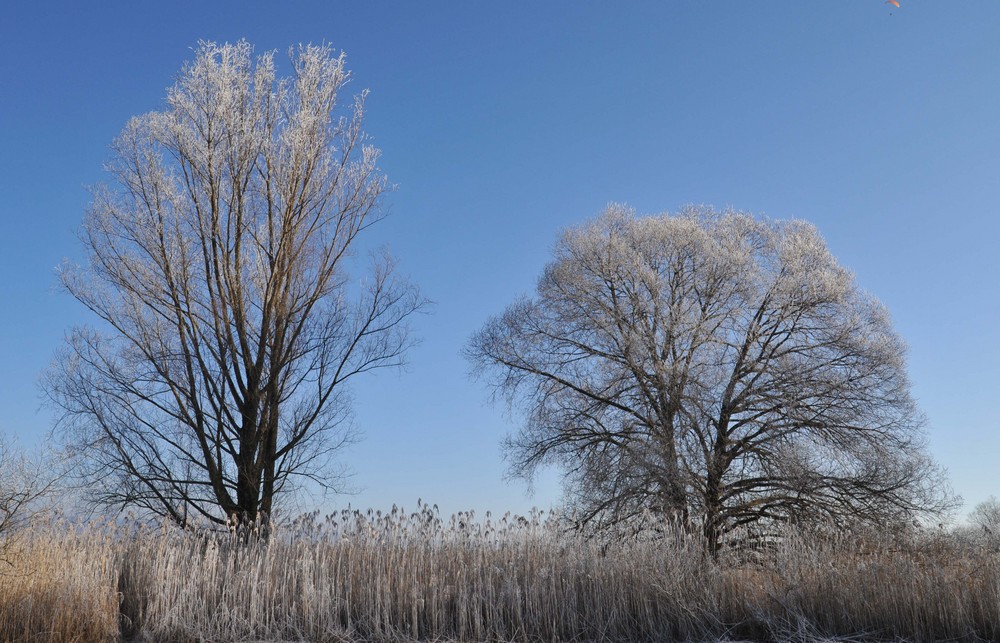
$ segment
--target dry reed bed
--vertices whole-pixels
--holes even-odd
[[[198,536],[173,530],[51,522],[22,533],[9,543],[10,564],[0,575],[0,639],[7,641],[109,641],[123,638],[156,641],[536,640],[635,641],[746,639],[777,640],[843,637],[898,640],[1000,640],[1000,558],[992,548],[963,545],[947,536],[872,537],[789,535],[774,551],[754,563],[705,559],[697,539],[678,534],[656,540],[632,540],[607,546],[565,531],[557,519],[537,514],[527,517],[477,520],[469,513],[444,521],[425,506],[417,513],[364,514],[347,510],[321,520],[314,514],[282,529],[267,543],[238,544],[231,536]]]
[[[52,523],[41,528],[21,531],[5,539],[3,543],[4,556],[0,566],[0,641],[50,641],[87,643],[110,640],[118,633],[118,599],[115,582],[115,570],[117,558],[115,534],[104,527],[94,525],[85,530],[73,529],[70,525]]]

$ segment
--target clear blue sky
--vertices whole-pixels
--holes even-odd
[[[88,321],[81,306],[55,290],[54,267],[64,258],[81,256],[75,232],[112,140],[130,116],[160,107],[167,87],[199,39],[253,42],[259,51],[324,40],[347,52],[356,90],[371,88],[367,128],[384,152],[384,169],[400,189],[391,196],[391,217],[374,231],[438,307],[415,324],[423,341],[404,373],[383,372],[356,388],[356,422],[367,438],[345,455],[364,491],[350,499],[356,506],[414,506],[417,497],[454,509],[522,510],[559,499],[555,476],[543,476],[531,498],[520,484],[504,484],[498,442],[517,422],[488,403],[485,388],[468,380],[459,350],[472,332],[519,294],[531,291],[559,230],[597,214],[609,201],[624,201],[649,214],[693,203],[732,206],[776,218],[800,217],[816,223],[839,260],[888,306],[911,348],[909,362],[916,396],[930,421],[930,447],[970,506],[999,491],[1000,285],[1000,1],[901,0],[901,10],[877,0],[619,2],[240,2],[4,2],[0,8],[0,223],[0,302],[0,429],[30,445],[44,438],[52,419],[40,406],[37,380],[70,326]]]

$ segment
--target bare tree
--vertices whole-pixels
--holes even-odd
[[[360,373],[401,364],[411,342],[406,320],[425,304],[414,287],[394,277],[392,260],[384,253],[374,256],[371,274],[358,284],[346,272],[359,235],[384,216],[380,204],[389,184],[377,167],[378,151],[366,143],[362,128],[364,92],[340,108],[348,76],[344,58],[325,46],[303,46],[291,52],[293,75],[277,79],[271,52],[255,58],[249,43],[232,45],[202,44],[168,93],[165,109],[133,118],[113,144],[109,185],[96,188],[81,234],[90,263],[83,267],[67,266],[59,273],[63,287],[101,319],[100,329],[75,328],[46,379],[48,395],[61,411],[60,431],[87,458],[89,479],[100,502],[144,508],[185,525],[194,518],[216,522],[266,520],[277,497],[308,477],[333,489],[342,481],[330,458],[351,438],[347,383]]]
[[[991,496],[986,500],[977,504],[970,513],[968,519],[970,525],[980,530],[985,534],[991,537],[991,540],[1000,540],[1000,501],[995,496]]]
[[[625,207],[612,206],[597,220],[565,232],[539,282],[536,296],[515,302],[473,336],[466,350],[476,373],[490,378],[497,394],[523,409],[526,424],[506,445],[514,473],[529,475],[540,464],[555,463],[564,467],[583,523],[606,526],[633,523],[645,514],[702,526],[709,551],[716,552],[728,536],[793,520],[895,519],[946,505],[936,470],[922,447],[922,418],[910,396],[904,361],[905,348],[882,305],[857,287],[851,274],[837,264],[814,227],[801,221],[764,222],[745,214],[690,208],[679,215],[638,218]]]
[[[10,563],[11,533],[52,508],[49,501],[57,494],[59,486],[66,472],[64,458],[50,449],[42,449],[32,453],[25,452],[12,442],[0,437],[0,560]]]

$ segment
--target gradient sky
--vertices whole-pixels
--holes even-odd
[[[371,243],[386,243],[437,308],[414,323],[422,342],[404,372],[381,372],[355,387],[356,423],[366,438],[344,455],[360,494],[328,500],[334,506],[414,507],[418,496],[448,511],[466,508],[520,511],[559,500],[557,475],[541,476],[531,497],[520,482],[505,483],[498,442],[519,421],[489,403],[487,389],[469,379],[459,352],[471,333],[520,294],[532,291],[560,229],[594,216],[610,201],[627,202],[644,214],[672,210],[689,203],[736,207],[774,218],[803,218],[815,223],[840,261],[891,310],[896,328],[910,345],[909,364],[915,395],[928,418],[930,448],[969,507],[999,491],[1000,422],[995,407],[1000,395],[1000,211],[1000,1],[901,0],[901,10],[875,0],[620,2],[242,2],[4,2],[0,8],[0,275],[0,430],[29,446],[45,439],[53,418],[41,405],[37,381],[70,326],[90,321],[81,305],[55,289],[54,266],[82,254],[75,233],[89,198],[84,186],[100,182],[109,144],[131,115],[160,108],[168,86],[199,40],[249,40],[260,51],[325,41],[347,52],[354,90],[371,89],[366,128],[384,152],[383,168],[399,189],[390,197],[391,216],[372,231]]]

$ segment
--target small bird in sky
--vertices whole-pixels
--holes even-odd
[[[900,2],[897,0],[886,0],[884,4],[889,4],[893,5],[897,8],[901,8]]]

